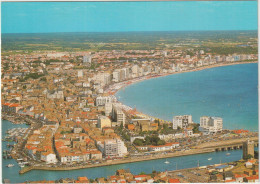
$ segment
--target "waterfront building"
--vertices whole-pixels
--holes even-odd
[[[56,163],[57,161],[56,154],[54,154],[54,153],[50,151],[45,151],[47,152],[41,152],[41,160],[47,163]]]
[[[108,117],[104,116],[99,116],[98,118],[97,127],[103,129],[105,127],[111,127],[111,121]]]
[[[187,128],[189,125],[190,124],[194,123],[192,121],[192,116],[190,115],[183,115],[181,116],[174,116],[173,121],[173,129],[177,129],[178,127],[183,128]]]
[[[115,104],[113,104],[112,107],[112,116],[113,120],[117,122],[117,126],[120,126],[122,123],[124,127],[125,123],[125,114],[120,107]]]
[[[254,141],[246,140],[248,141],[243,142],[243,159],[245,159],[249,156],[247,155],[250,155],[254,157]]]
[[[152,146],[148,146],[148,150],[151,151],[155,152],[158,151],[168,151],[173,149],[177,147],[179,147],[179,143],[177,142],[173,142],[175,143],[167,143],[164,145],[156,146],[150,145]]]
[[[125,78],[124,77],[125,80],[129,79],[130,75],[130,73],[129,68],[123,68],[122,70],[124,74]]]
[[[93,80],[95,84],[100,84],[101,87],[108,85],[111,83],[111,75],[108,73],[97,73],[99,74],[94,75],[92,79]]]
[[[138,65],[134,65],[134,67],[133,65],[131,69],[132,71],[132,76],[133,78],[138,77],[139,66]]]
[[[113,82],[117,82],[121,81],[120,72],[120,70],[117,70],[113,71],[113,75],[112,73],[113,76],[113,80],[112,78]]]
[[[121,139],[117,138],[115,139],[109,140],[105,140],[104,143],[104,156],[109,157],[107,156],[112,157],[122,157],[127,154],[127,148],[124,144],[124,143]]]
[[[203,132],[204,133],[212,133],[221,132],[223,128],[223,119],[219,117],[213,117],[204,116],[200,117],[200,125],[199,130]]]

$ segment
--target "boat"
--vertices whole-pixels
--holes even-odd
[[[209,161],[213,159],[212,158],[208,158]]]
[[[19,163],[19,165],[21,168],[25,167],[25,164],[21,163]]]
[[[6,167],[13,167],[15,165],[13,164],[10,164],[6,165]]]
[[[171,162],[167,161],[167,158],[165,162],[163,163],[168,164]]]
[[[227,157],[228,156],[232,153],[226,153]]]

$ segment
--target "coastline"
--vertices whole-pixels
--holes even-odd
[[[113,95],[116,99],[116,103],[117,101],[125,111],[133,110],[135,109],[135,113],[139,116],[144,118],[148,118],[157,119],[160,121],[165,122],[169,122],[166,120],[164,120],[157,117],[155,117],[151,115],[145,114],[141,112],[132,107],[122,103],[115,95],[117,93],[124,88],[133,84],[147,80],[148,80],[161,77],[166,77],[166,76],[178,74],[190,72],[194,72],[208,69],[234,65],[258,63],[258,60],[254,61],[241,61],[229,63],[222,63],[204,66],[203,66],[189,70],[182,71],[178,72],[164,74],[158,75],[149,76],[145,76],[141,78],[133,79],[114,84],[106,89],[106,93],[113,93]]]
[[[19,174],[23,174],[32,170],[46,170],[59,171],[74,170],[90,168],[101,167],[114,165],[118,165],[127,163],[140,162],[161,159],[175,157],[179,157],[191,155],[202,154],[206,153],[215,152],[217,148],[230,146],[230,142],[228,141],[222,141],[224,142],[219,142],[209,147],[197,148],[189,150],[174,152],[176,153],[171,153],[155,156],[151,156],[141,157],[133,159],[129,158],[116,160],[113,160],[113,162],[109,162],[89,165],[72,167],[56,167],[36,166],[31,166],[24,168],[20,170]],[[248,140],[244,138],[238,140],[232,141],[232,145],[242,144],[243,141]],[[258,137],[251,137],[250,140],[258,141]]]
[[[62,170],[72,170],[90,168],[107,166],[114,165],[122,164],[126,163],[139,162],[153,160],[166,158],[175,157],[179,157],[189,155],[201,154],[206,153],[212,152],[216,151],[212,148],[207,148],[205,147],[201,149],[193,149],[188,151],[182,152],[177,152],[159,156],[155,157],[132,159],[114,160],[113,162],[96,164],[77,167],[53,167],[37,166],[27,167],[21,170],[20,173],[21,174],[28,172],[31,170]],[[121,88],[115,90],[117,92],[122,89],[122,88],[135,83],[159,77],[162,77],[170,75],[189,72],[198,71],[211,68],[226,66],[233,65],[242,64],[259,63],[256,61],[252,62],[240,62],[223,64],[219,64],[201,67],[190,70],[172,73],[168,73],[163,75],[154,76],[150,77],[146,76],[141,79],[142,80],[134,79],[130,81],[136,81],[134,82],[124,81],[122,84]],[[153,117],[144,114],[140,112],[137,112],[141,115],[148,117]]]

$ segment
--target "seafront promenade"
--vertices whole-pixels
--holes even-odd
[[[23,174],[32,170],[48,170],[59,171],[72,170],[83,169],[87,168],[100,167],[114,165],[127,163],[138,162],[146,161],[151,160],[167,158],[184,156],[191,155],[207,153],[216,151],[216,146],[221,147],[229,146],[230,144],[235,145],[235,144],[239,145],[241,144],[248,139],[254,141],[258,143],[258,137],[253,137],[249,138],[245,138],[234,140],[223,141],[217,142],[208,143],[206,147],[203,143],[202,146],[198,145],[198,147],[190,150],[181,151],[177,151],[177,152],[158,155],[154,156],[150,155],[146,156],[142,156],[137,158],[128,158],[117,160],[113,160],[113,161],[95,164],[80,166],[72,166],[74,167],[67,166],[65,167],[61,166],[57,167],[53,166],[29,166],[22,169],[22,170],[18,173]]]

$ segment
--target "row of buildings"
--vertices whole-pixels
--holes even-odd
[[[200,120],[199,131],[200,131],[206,134],[208,133],[212,133],[221,132],[223,128],[223,119],[219,117],[215,117],[203,116],[199,118],[201,119]],[[173,121],[173,129],[177,130],[178,128],[178,127],[182,129],[187,129],[189,126],[190,125],[195,123],[192,120],[192,116],[190,115],[183,115],[181,116],[174,116]]]

